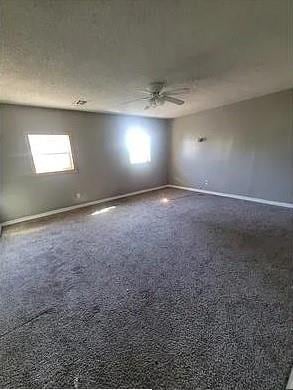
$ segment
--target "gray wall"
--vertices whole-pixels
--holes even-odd
[[[169,183],[178,185],[200,188],[212,191],[243,195],[270,200],[293,203],[293,127],[292,123],[293,91],[289,90],[265,96],[175,119],[172,123],[170,143]],[[200,143],[196,142],[199,136],[207,137],[207,141]]]
[[[47,211],[116,195],[163,185],[167,183],[167,154],[168,122],[163,120],[104,114],[100,114],[61,110],[46,109],[12,105],[0,105],[0,115],[2,119],[2,132],[0,162],[2,170],[1,217],[3,221]],[[63,173],[39,175],[34,174],[32,160],[26,136],[29,132],[48,133],[57,133],[70,132],[76,165],[78,173]],[[125,134],[128,128],[137,125],[142,127],[151,135],[151,163],[133,165],[129,163],[128,155],[125,145]],[[81,199],[76,198],[77,193],[81,193]]]
[[[0,221],[8,220],[116,195],[166,184],[168,180],[167,175],[168,141],[170,145],[169,154],[169,183],[220,192],[243,195],[271,200],[293,203],[293,91],[289,90],[176,119],[171,122],[164,120],[105,114],[100,114],[9,105],[0,105]],[[30,132],[49,133],[70,132],[72,139],[77,173],[61,173],[37,176],[34,172],[26,135]],[[152,145],[152,160],[150,164],[130,165],[124,140],[127,128],[139,125],[150,133]],[[207,141],[202,143],[196,142],[199,136],[207,137]],[[81,198],[77,200],[76,193],[81,193]]]
[[[2,129],[2,118],[1,105],[0,108],[0,235],[1,237],[2,227],[1,223],[2,221],[2,216],[1,211],[2,211],[4,206],[3,201],[3,187],[2,183],[3,177],[3,162],[1,156],[3,156],[3,148]]]

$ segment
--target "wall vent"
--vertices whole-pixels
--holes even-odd
[[[83,99],[79,99],[73,104],[80,106],[85,105],[87,102],[87,100]]]

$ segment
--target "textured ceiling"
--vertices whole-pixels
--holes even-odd
[[[293,86],[292,12],[293,0],[72,0],[0,0],[1,12],[0,102],[95,111],[121,112],[162,117],[175,117],[288,88]],[[179,106],[169,104],[144,112],[142,103],[120,104],[141,96],[137,90],[146,87],[150,81],[167,80],[171,87],[192,86],[192,92],[186,96],[186,104]],[[73,101],[84,97],[89,103],[82,108],[73,106]]]

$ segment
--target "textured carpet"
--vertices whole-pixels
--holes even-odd
[[[171,189],[167,189],[57,216],[38,222],[7,228],[0,241],[0,387],[53,388],[122,388],[128,387],[162,389],[281,390],[285,388],[292,364],[292,296],[293,210]],[[108,206],[117,206],[94,216],[90,213]],[[171,198],[168,203],[160,202],[162,197]]]

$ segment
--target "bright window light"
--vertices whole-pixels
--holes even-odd
[[[34,134],[29,134],[28,136],[34,164],[36,173],[44,173],[66,171],[74,170],[74,167],[70,142],[70,139],[68,135],[56,135]]]
[[[130,163],[132,164],[147,163],[151,161],[151,153],[150,136],[140,128],[134,128],[128,130],[126,137],[126,144],[129,156]]]

